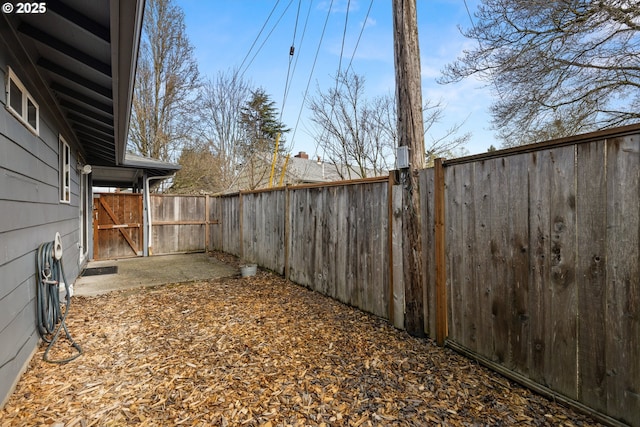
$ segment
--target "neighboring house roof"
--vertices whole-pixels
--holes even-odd
[[[289,158],[286,168],[283,183],[285,185],[314,184],[361,178],[353,167],[346,165],[337,165],[332,163],[324,162],[319,158],[310,160],[306,153],[302,152]],[[227,192],[232,192],[268,188],[271,171],[272,159],[268,159],[264,156],[254,156],[254,161],[243,165],[234,182]],[[280,155],[275,168],[273,183],[274,187],[279,185],[285,160]],[[367,169],[367,176],[374,176],[373,171]]]
[[[323,182],[338,181],[343,179],[340,175],[335,165],[318,160],[312,160],[307,158],[297,157],[290,157],[288,163],[286,173],[289,178],[297,183],[318,183]]]
[[[2,14],[0,29],[6,39],[24,47],[27,57],[18,59],[31,67],[27,69],[35,84],[39,84],[43,89],[39,95],[45,102],[58,107],[54,112],[56,120],[68,138],[74,138],[86,164],[105,168],[126,167],[137,167],[126,154],[127,136],[144,7],[144,0],[52,0],[45,2],[46,12],[37,14]],[[154,164],[152,173],[166,174],[176,169],[173,164]]]

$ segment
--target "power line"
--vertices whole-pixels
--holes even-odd
[[[318,45],[314,58],[312,66],[307,83],[298,115],[294,129],[292,137],[292,141],[294,140],[300,121],[303,109],[306,102],[311,81],[313,76],[320,50],[324,37],[329,19],[333,5],[334,0],[331,0],[327,13]],[[316,143],[315,151],[317,154],[319,143],[316,139]],[[309,12],[311,9],[311,3],[310,1]],[[306,169],[303,175],[303,177],[306,173]],[[308,15],[307,18],[308,21]]]
[[[350,7],[350,4],[351,0],[348,0],[346,13],[345,16],[345,22],[343,32],[339,62],[338,67],[338,73],[342,72],[341,71],[341,67],[343,56],[346,37]],[[336,78],[336,89],[338,84],[338,80]]]
[[[295,52],[295,42],[300,11],[301,4],[302,0],[299,0],[294,28],[292,43],[290,48],[288,65],[286,78],[285,83],[283,99],[280,114],[280,121],[282,121],[282,117],[284,110],[288,93],[290,78],[292,75],[291,71],[291,67],[293,60]]]
[[[268,34],[263,42],[258,49],[245,69],[245,71],[240,75],[243,75],[250,66],[262,49],[272,34],[275,29],[278,25],[286,13],[286,12],[294,0],[290,0],[285,9],[280,16]]]
[[[259,32],[248,51],[237,70],[239,72],[247,59],[261,35],[269,21],[272,15],[276,9],[280,1],[281,0],[277,0],[277,1],[267,18]]]
[[[373,4],[373,0],[371,0],[361,29],[355,46],[350,60],[349,64],[346,69],[349,70],[351,67],[354,58],[362,36],[368,20]]]
[[[308,93],[309,88],[313,75],[316,66],[319,53],[323,40],[326,30],[329,18],[332,8],[334,0],[331,0],[330,6],[326,16],[321,35],[315,55],[311,70],[304,93],[303,100],[297,119],[296,124],[294,128],[294,133],[292,139],[295,137],[301,116],[302,112]],[[316,144],[316,150],[317,148],[317,142]]]
[[[302,35],[300,41],[300,48],[302,48],[303,43],[308,25],[311,9],[312,4],[313,0],[309,0],[309,6],[305,20],[305,23],[303,28]],[[297,69],[297,65],[300,58],[300,55],[296,55],[293,70],[293,74],[295,74],[295,70]],[[287,94],[289,91],[292,81],[289,81],[289,85],[287,88]]]
[[[345,42],[349,16],[350,4],[351,0],[348,0],[346,12],[345,17],[345,22],[343,32],[341,45],[341,49],[338,66],[338,70],[335,77],[336,83],[334,91],[336,95],[337,95],[340,84],[340,78]],[[329,115],[329,123],[331,122],[333,115],[335,107],[335,101],[331,104],[331,109]],[[313,155],[317,154],[317,149],[319,144],[317,142],[316,147],[316,153]],[[324,137],[324,131],[323,134]]]

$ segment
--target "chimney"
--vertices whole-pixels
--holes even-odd
[[[301,151],[296,155],[293,157],[304,159],[309,159],[309,157],[307,153],[303,151]]]

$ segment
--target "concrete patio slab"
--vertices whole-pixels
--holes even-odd
[[[88,276],[81,276],[74,282],[74,295],[81,296],[94,296],[114,291],[174,283],[180,283],[234,276],[239,273],[237,268],[224,263],[205,253],[195,253],[191,254],[165,255],[146,257],[99,261],[90,261],[86,268],[95,268],[109,266],[117,266],[117,273]]]

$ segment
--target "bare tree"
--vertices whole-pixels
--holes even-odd
[[[393,158],[394,140],[390,138],[383,124],[386,120],[385,114],[396,108],[391,99],[381,97],[371,102],[365,98],[365,78],[354,73],[340,72],[336,77],[336,86],[324,92],[318,87],[316,96],[309,99],[309,107],[312,113],[311,120],[316,124],[315,137],[320,143],[329,162],[335,165],[337,172],[343,179],[360,178],[378,175],[389,169]]]
[[[143,30],[135,84],[129,139],[129,149],[141,155],[167,161],[174,160],[180,148],[192,135],[195,114],[198,110],[196,89],[200,86],[198,69],[194,54],[194,50],[186,35],[183,11],[171,0],[147,0],[144,18]]]
[[[383,174],[394,167],[395,151],[398,141],[396,99],[390,95],[366,99],[364,90],[365,82],[363,77],[356,74],[341,73],[338,77],[338,86],[325,92],[318,89],[316,96],[308,102],[312,114],[311,119],[316,125],[315,137],[321,144],[330,163],[337,166],[337,170],[343,179],[373,176]],[[430,166],[436,157],[455,157],[464,153],[464,147],[470,137],[469,133],[460,135],[458,133],[462,124],[453,124],[443,135],[433,136],[432,127],[444,117],[444,108],[441,102],[434,103],[427,100],[423,107],[426,162]]]
[[[251,96],[251,88],[249,83],[243,80],[236,71],[230,70],[226,72],[219,72],[215,79],[209,81],[205,84],[203,94],[203,107],[201,113],[201,122],[203,133],[201,137],[210,153],[216,157],[217,161],[210,167],[216,167],[218,179],[222,188],[228,188],[236,177],[238,166],[242,162],[240,148],[245,135],[244,127],[241,120],[242,116],[242,110],[248,102]]]
[[[626,124],[640,121],[640,6],[637,1],[619,0],[483,0],[476,14],[477,22],[471,29],[463,32],[466,37],[477,40],[477,47],[467,51],[455,62],[445,68],[442,82],[454,82],[476,74],[492,84],[499,97],[492,109],[494,123],[506,145],[537,141],[550,133],[554,136]]]
[[[462,156],[468,153],[466,146],[471,136],[470,132],[460,133],[464,121],[454,123],[441,134],[435,134],[432,130],[433,126],[443,120],[445,108],[442,101],[434,102],[430,100],[425,100],[423,107],[423,120],[425,131],[425,153],[427,166],[433,166],[435,158],[453,158]]]
[[[451,124],[442,134],[437,134],[433,131],[433,127],[438,123],[442,121],[444,117],[445,107],[442,101],[435,102],[431,100],[427,99],[422,108],[423,114],[423,118],[425,149],[425,163],[427,167],[433,166],[435,158],[453,158],[462,156],[467,154],[466,145],[472,135],[468,132],[461,134],[460,131],[465,121]],[[397,122],[396,100],[390,97],[384,97],[388,100],[383,104],[386,110],[382,116],[385,119],[380,124],[386,133],[393,142],[393,147],[397,147],[397,126],[392,125]]]

